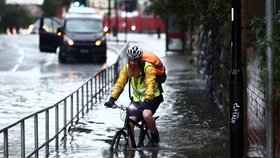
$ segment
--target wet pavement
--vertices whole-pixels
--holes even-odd
[[[166,66],[168,79],[163,85],[164,91],[164,97],[165,101],[161,104],[155,115],[160,116],[157,122],[157,127],[159,131],[161,140],[159,149],[151,150],[147,149],[123,152],[111,153],[109,149],[111,141],[116,131],[123,126],[122,115],[118,109],[110,109],[103,106],[104,102],[108,100],[109,96],[106,96],[102,102],[92,108],[71,131],[67,138],[66,142],[60,146],[59,152],[52,152],[50,157],[71,157],[76,158],[81,157],[144,157],[159,158],[163,157],[190,158],[225,158],[229,157],[229,132],[228,128],[225,124],[222,114],[209,93],[205,82],[200,78],[194,65],[190,64],[188,59],[185,54],[169,53],[161,58]],[[124,105],[128,103],[128,95],[127,88],[118,100],[118,102]]]

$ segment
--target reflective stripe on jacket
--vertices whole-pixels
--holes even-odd
[[[131,77],[131,83],[130,81],[131,86],[133,99],[135,102],[139,102],[139,101],[143,102],[145,99],[149,100],[153,100],[153,98],[158,96],[161,94],[159,90],[157,81],[156,80],[156,74],[155,69],[153,65],[147,62],[146,61],[144,68],[145,75],[145,79],[141,82],[142,75],[137,78],[133,77]],[[122,70],[118,79],[112,91],[111,96],[113,98],[118,99],[120,95],[123,91],[126,84],[128,80],[127,70],[128,68],[128,63]]]

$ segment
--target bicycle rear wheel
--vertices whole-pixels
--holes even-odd
[[[128,137],[126,132],[122,129],[118,131],[117,131],[114,137],[111,145],[110,148],[111,151],[123,151],[127,149],[128,143]]]

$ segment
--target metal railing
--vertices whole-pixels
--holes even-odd
[[[62,141],[65,138],[70,127],[77,123],[82,116],[96,103],[101,100],[103,95],[107,93],[113,85],[118,74],[125,61],[124,57],[128,44],[126,44],[122,49],[119,57],[116,63],[109,67],[102,70],[92,77],[75,91],[55,104],[51,106],[27,116],[8,126],[0,130],[0,136],[4,139],[0,141],[0,157],[8,158],[9,157],[39,157],[39,155],[45,155],[42,157],[48,157],[50,152],[54,150],[58,150],[59,148],[60,136]]]

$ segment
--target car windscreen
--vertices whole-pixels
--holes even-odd
[[[103,30],[103,25],[102,20],[94,19],[67,19],[66,22],[66,30],[67,32],[76,33],[93,33],[102,32]]]

